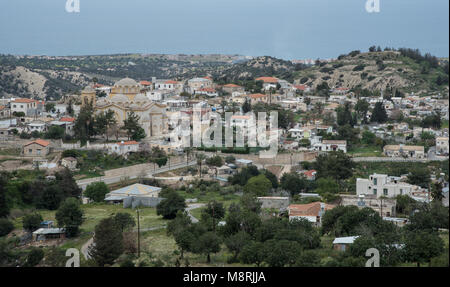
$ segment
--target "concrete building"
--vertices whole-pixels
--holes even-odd
[[[396,198],[379,198],[374,195],[344,195],[340,195],[341,200],[340,205],[345,206],[356,206],[361,209],[366,207],[372,209],[378,213],[383,217],[390,217],[396,215]]]
[[[5,118],[9,118],[10,116],[10,109],[5,106],[1,105],[0,106],[0,119]]]
[[[27,129],[29,133],[36,132],[42,133],[46,131],[46,125],[44,122],[40,121],[34,121],[26,124],[27,128]]]
[[[343,151],[345,154],[347,151],[347,141],[345,140],[322,140],[322,141],[313,145],[313,149],[317,151],[327,151],[325,152],[332,151]]]
[[[222,86],[222,90],[226,93],[231,94],[229,95],[238,94],[244,94],[245,92],[244,87],[238,85],[232,84],[229,84]]]
[[[19,98],[14,100],[10,103],[11,107],[11,113],[21,113],[21,112],[25,114],[25,116],[34,116],[38,115],[38,101],[31,99],[23,98]]]
[[[401,157],[414,158],[421,159],[425,158],[425,151],[423,146],[410,146],[404,145],[400,144],[402,145],[388,145],[384,146],[383,151],[384,154],[389,157]]]
[[[123,204],[124,208],[141,206],[154,207],[162,200],[159,196],[162,189],[158,187],[140,184],[134,184],[111,192],[105,196],[105,201],[116,204],[121,203]]]
[[[125,142],[124,141],[117,143],[108,145],[108,153],[110,154],[114,153],[120,155],[125,155],[132,152],[138,152],[139,150],[139,143],[135,141],[129,141]]]
[[[189,80],[187,84],[188,88],[187,89],[188,92],[192,94],[195,94],[198,90],[206,88],[214,88],[212,79],[208,77],[205,77],[201,78],[194,78]]]
[[[269,95],[261,94],[251,94],[247,96],[247,98],[250,102],[251,105],[254,105],[258,103],[268,103],[270,102]]]
[[[449,153],[449,138],[447,137],[437,137],[436,140],[436,154],[439,155],[448,155]]]
[[[384,174],[373,174],[367,179],[357,178],[356,185],[356,191],[357,195],[373,195],[378,198],[383,196],[386,197],[393,198],[399,195],[405,195],[414,196],[415,193],[419,194],[423,192],[419,186],[412,185],[405,182],[400,181],[400,179],[396,177],[390,177]]]

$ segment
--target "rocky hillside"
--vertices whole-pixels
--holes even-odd
[[[148,55],[128,54],[123,55],[86,56],[78,57],[14,56],[0,56],[0,97],[9,97],[14,96],[29,97],[33,96],[41,98],[45,96],[50,99],[56,99],[67,93],[75,93],[90,83],[95,77],[101,84],[111,84],[124,77],[129,77],[139,80],[149,80],[153,77],[165,79],[180,79],[198,76],[210,75],[214,72],[227,68],[244,59],[242,56],[234,55]]]
[[[429,55],[422,56],[415,50],[400,51],[363,52],[355,51],[341,56],[335,61],[328,63],[324,62],[309,68],[302,65],[295,65],[288,61],[266,56],[253,58],[236,55],[188,55],[132,54],[70,57],[22,56],[0,55],[0,97],[10,97],[14,96],[56,99],[67,93],[77,93],[94,79],[103,84],[111,84],[120,78],[129,77],[139,80],[149,80],[153,77],[165,79],[184,79],[209,75],[219,83],[241,82],[263,76],[273,76],[292,82],[309,84],[315,87],[325,82],[331,87],[360,88],[374,90],[399,89],[404,92],[448,92],[448,60],[439,60]]]
[[[325,82],[331,87],[357,88],[382,91],[388,89],[396,89],[406,92],[424,93],[431,92],[448,91],[448,62],[443,61],[436,63],[423,58],[413,58],[399,51],[385,51],[362,53],[355,51],[347,55],[340,56],[337,60],[327,63],[321,63],[313,67],[295,73],[295,82],[303,84],[308,84],[315,87]]]
[[[273,57],[263,56],[265,57],[258,57],[242,63],[239,63],[225,69],[214,72],[213,74],[216,81],[226,83],[235,82],[245,80],[251,80],[258,77],[267,76],[272,76],[287,80],[289,81],[293,79],[293,74],[295,71],[297,66],[288,61],[281,60]]]

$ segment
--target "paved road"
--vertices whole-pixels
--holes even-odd
[[[76,181],[79,187],[81,187],[84,191],[86,187],[86,186],[94,182],[103,182],[107,184],[111,184],[119,182],[125,178],[126,177],[130,179],[134,179],[139,177],[141,172],[141,171],[133,175],[128,175],[114,176],[108,177],[104,176],[86,179],[84,179]],[[197,161],[192,161],[188,163],[185,163],[187,162],[176,164],[174,164],[169,167],[165,167],[158,169],[154,171],[149,171],[147,172],[147,176],[152,176],[156,174],[189,166],[197,165]]]
[[[90,259],[90,257],[88,251],[91,244],[93,244],[93,237],[89,239],[81,248],[81,252],[84,256],[86,260]]]
[[[421,159],[408,158],[388,157],[355,157],[351,159],[356,162],[422,162],[439,161],[443,161],[449,158],[445,157],[437,157],[435,156],[431,158]]]
[[[198,223],[199,221],[198,219],[193,216],[190,212],[191,211],[195,209],[201,208],[205,206],[206,206],[206,204],[200,203],[195,203],[197,204],[192,204],[188,205],[186,209],[185,209],[193,224],[194,223]]]

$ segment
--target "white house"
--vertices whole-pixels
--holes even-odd
[[[38,121],[34,121],[32,122],[27,124],[27,128],[30,133],[35,131],[41,133],[46,131],[46,124],[43,122]]]
[[[347,141],[345,140],[322,140],[322,142],[317,143],[313,145],[313,149],[317,151],[327,151],[325,152],[332,151],[342,151],[347,154]]]
[[[123,155],[127,154],[131,152],[138,152],[139,150],[139,143],[135,141],[131,141],[123,142],[124,141],[117,143],[109,145],[108,146],[108,153],[110,154],[115,153],[119,155]]]
[[[447,137],[437,137],[436,140],[436,154],[439,155],[448,155],[449,153],[449,138]]]
[[[412,196],[423,193],[422,188],[418,186],[412,185],[405,182],[400,181],[400,178],[394,177],[390,177],[384,174],[373,174],[367,179],[357,178],[356,185],[356,191],[357,195],[376,195],[378,198],[384,196],[384,197],[393,198],[399,195],[407,195]]]
[[[37,115],[38,103],[38,101],[32,99],[22,98],[19,98],[15,99],[10,103],[11,107],[11,113],[18,113],[22,112],[27,116],[32,116]]]

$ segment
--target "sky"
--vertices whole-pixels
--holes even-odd
[[[0,0],[0,53],[19,55],[47,55],[54,56],[128,53],[195,54],[236,54],[252,56],[272,56],[285,59],[300,59],[333,58],[353,50],[367,50],[369,46],[416,48],[440,57],[449,57],[449,0],[378,0],[380,4],[379,12],[370,13],[366,12],[366,0],[80,0],[80,13],[70,13],[66,11],[66,0]]]

